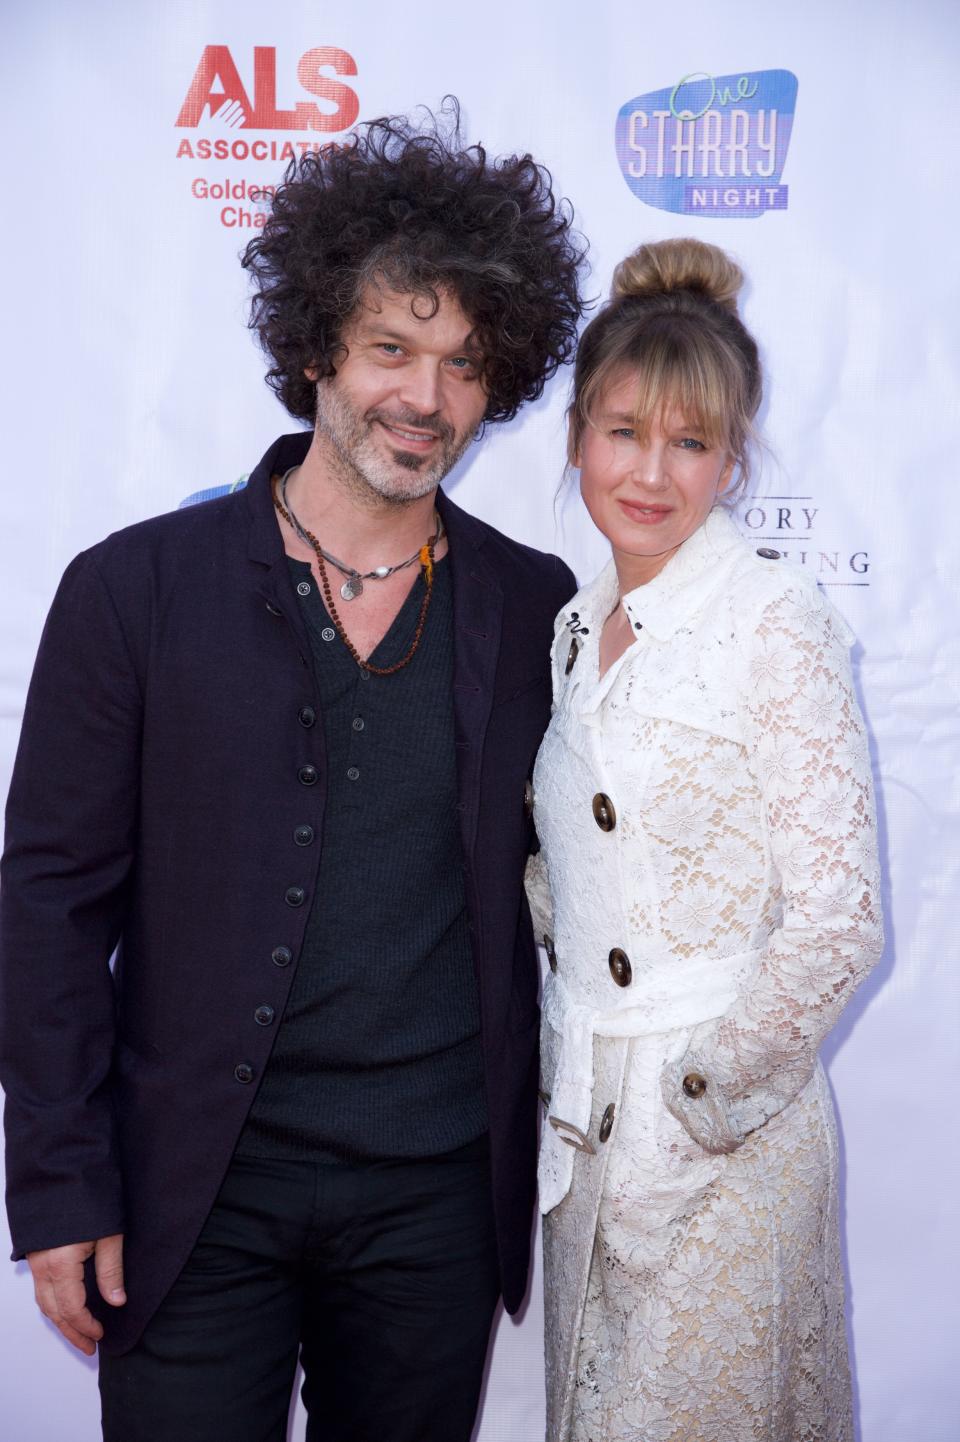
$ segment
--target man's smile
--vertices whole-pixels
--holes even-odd
[[[438,437],[434,432],[412,430],[388,422],[382,418],[378,418],[380,425],[393,437],[417,449],[428,449],[437,441]]]

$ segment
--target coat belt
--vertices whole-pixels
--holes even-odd
[[[585,1135],[589,1127],[593,1102],[593,1038],[633,1038],[660,1035],[696,1026],[721,1016],[733,1003],[742,983],[762,954],[760,947],[721,957],[701,957],[688,962],[670,961],[670,971],[634,982],[621,1006],[607,1010],[576,1002],[560,974],[551,972],[544,983],[543,1019],[560,1037],[559,1057],[551,1091],[550,1114],[542,1132],[539,1165],[540,1210],[546,1214],[565,1197],[571,1184],[577,1138]]]

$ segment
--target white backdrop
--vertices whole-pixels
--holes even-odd
[[[262,5],[259,0],[7,1],[0,72],[5,177],[3,247],[5,472],[0,483],[0,783],[5,792],[35,645],[57,579],[70,557],[108,532],[245,473],[288,422],[262,383],[262,359],[244,329],[245,278],[236,261],[258,215],[242,188],[278,180],[282,145],[330,140],[351,120],[460,96],[469,134],[496,150],[529,149],[552,169],[591,242],[593,294],[605,292],[614,262],[641,240],[691,233],[731,248],[750,276],[744,311],[765,352],[769,381],[763,420],[771,451],[742,515],[745,530],[815,570],[855,629],[861,694],[873,739],[887,877],[888,950],[826,1049],[844,1137],[846,1235],[859,1418],[863,1442],[955,1442],[958,1436],[956,1162],[958,806],[958,398],[957,9],[951,0],[810,0],[783,7],[750,0],[527,5],[489,0],[480,8],[379,3]],[[453,479],[456,500],[524,541],[561,552],[585,580],[605,556],[575,493],[555,494],[562,477],[564,376],[538,405],[476,447]],[[0,1439],[27,1442],[98,1437],[94,1375],[35,1313],[24,1265],[0,1271]],[[499,1324],[479,1442],[535,1442],[542,1434],[539,1274],[522,1321]],[[185,101],[208,45],[221,80]]]

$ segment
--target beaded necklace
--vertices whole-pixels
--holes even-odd
[[[425,590],[412,643],[404,657],[392,666],[381,668],[362,658],[345,631],[334,603],[324,558],[325,554],[314,534],[295,522],[280,498],[281,478],[274,477],[272,483],[273,503],[278,513],[297,534],[312,547],[316,555],[326,606],[340,637],[352,658],[360,668],[380,676],[394,674],[410,663],[420,643],[431,598],[434,576],[434,551],[442,533],[439,517],[437,530],[420,549],[417,554],[425,584]]]
[[[366,573],[360,573],[354,568],[348,566],[321,546],[322,558],[347,578],[340,588],[340,595],[346,601],[352,601],[363,593],[365,580],[385,580],[393,574],[408,567],[419,559],[419,550],[406,560],[397,564],[386,566],[381,565]],[[304,542],[310,544],[309,537],[290,504],[287,493],[288,478],[300,467],[293,467],[280,478],[279,487],[280,498],[288,513],[293,529]],[[442,518],[438,515],[437,532],[434,544],[438,544],[443,534]]]

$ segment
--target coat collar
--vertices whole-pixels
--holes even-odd
[[[612,559],[597,578],[578,593],[562,612],[563,621],[568,625],[587,624],[597,633],[620,599],[631,622],[637,629],[641,627],[657,640],[667,641],[694,616],[724,583],[730,563],[736,558],[745,543],[725,508],[715,507],[703,523],[683,544],[658,575],[620,598],[616,569]]]

